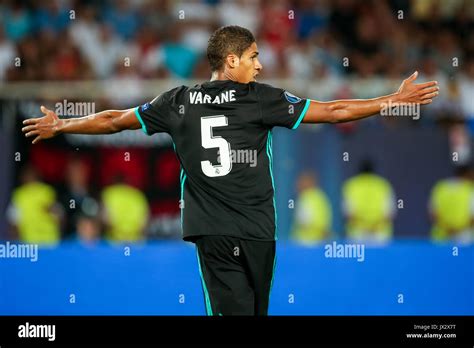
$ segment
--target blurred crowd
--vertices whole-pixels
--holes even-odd
[[[104,242],[119,243],[139,242],[157,238],[180,238],[181,232],[178,224],[173,234],[152,235],[152,218],[150,202],[144,193],[126,180],[125,176],[117,173],[110,182],[95,193],[90,184],[90,174],[85,163],[78,158],[71,157],[66,169],[64,186],[60,189],[43,181],[34,167],[27,165],[21,170],[20,185],[14,189],[7,212],[7,218],[10,225],[9,238],[23,242],[54,245],[62,241],[74,241],[88,245]],[[332,230],[333,208],[324,190],[320,187],[316,173],[302,172],[297,182],[298,195],[294,203],[293,224],[289,237],[295,242],[312,245],[343,237],[347,240],[382,245],[394,239],[393,224],[399,204],[396,199],[396,193],[390,182],[375,172],[374,164],[368,160],[361,162],[359,173],[349,178],[343,183],[341,200],[345,223],[344,236],[338,236]],[[437,242],[474,243],[474,169],[468,166],[458,166],[454,177],[440,179],[432,188],[427,207],[432,224],[430,238]],[[181,206],[181,202],[176,201],[175,206]],[[176,220],[181,220],[176,214]]]
[[[158,0],[77,1],[73,0],[11,1],[0,3],[0,80],[12,81],[25,80],[69,80],[109,78],[126,74],[147,78],[163,77],[208,78],[209,74],[205,54],[208,39],[213,30],[222,25],[238,24],[251,30],[257,38],[264,68],[262,77],[312,79],[335,75],[401,77],[421,66],[422,72],[430,76],[444,75],[449,78],[462,72],[474,78],[474,32],[472,28],[474,18],[474,3],[470,0],[369,0],[365,1],[355,0],[184,0],[180,1]],[[21,61],[15,62],[14,57],[20,57]]]
[[[374,164],[367,159],[361,163],[360,170],[358,174],[346,180],[343,185],[341,201],[345,224],[345,238],[352,241],[382,245],[390,242],[394,239],[393,225],[398,208],[403,208],[403,203],[397,200],[396,192],[389,181],[375,172]],[[426,208],[429,214],[432,225],[430,235],[431,241],[440,242],[474,243],[474,168],[462,165],[456,168],[455,175],[440,180],[432,187]],[[332,224],[333,208],[328,197],[319,184],[316,173],[306,172],[301,174],[297,183],[298,197],[295,203],[294,221],[291,233],[291,239],[297,242],[305,244],[316,244],[337,238],[331,229]]]
[[[75,0],[7,1],[0,3],[0,83],[7,81],[62,81],[111,79],[111,93],[125,89],[130,97],[139,98],[139,80],[155,78],[209,79],[210,73],[205,52],[209,36],[218,26],[236,24],[249,28],[256,36],[263,68],[260,79],[285,78],[299,82],[352,77],[368,78],[401,79],[418,69],[423,79],[437,79],[443,92],[431,109],[443,115],[439,117],[471,121],[470,132],[474,130],[474,102],[472,97],[474,89],[474,2],[470,0],[292,0],[155,0],[79,1]],[[308,96],[315,98],[339,98],[362,97],[358,91],[342,88],[330,96]]]
[[[56,139],[53,144],[39,143],[27,150],[22,150],[28,158],[23,162],[19,162],[15,170],[15,176],[5,212],[9,227],[6,238],[34,243],[55,244],[61,241],[79,241],[87,243],[95,243],[100,241],[121,242],[136,242],[154,239],[181,239],[180,206],[179,201],[180,193],[179,176],[180,166],[173,149],[163,148],[150,149],[144,148],[124,148],[92,147],[72,148]]]
[[[418,69],[422,80],[438,80],[442,92],[436,102],[429,108],[427,120],[446,120],[467,123],[466,133],[474,134],[474,48],[474,2],[470,0],[178,0],[144,0],[88,1],[68,0],[21,1],[7,0],[0,3],[0,84],[11,81],[51,81],[108,80],[107,91],[117,108],[128,107],[143,94],[140,80],[161,78],[206,80],[211,76],[205,52],[209,35],[219,26],[234,24],[246,27],[254,33],[258,44],[263,68],[259,79],[288,79],[301,86],[307,82],[328,84],[332,81],[343,86],[329,93],[311,93],[307,97],[324,100],[329,99],[372,97],[382,88],[374,83],[372,88],[350,88],[346,85],[347,77],[402,80]]]
[[[88,169],[84,162],[79,159],[72,158],[66,169],[64,186],[60,189],[43,181],[38,171],[33,166],[27,165],[23,167],[20,176],[20,185],[12,191],[11,201],[7,210],[7,217],[10,226],[9,235],[10,239],[33,243],[54,245],[62,241],[75,241],[86,244],[93,244],[106,240],[113,242],[139,242],[147,237],[145,232],[150,220],[150,208],[146,195],[140,190],[126,182],[125,177],[120,174],[114,175],[111,184],[104,186],[98,193],[93,191],[90,182]]]

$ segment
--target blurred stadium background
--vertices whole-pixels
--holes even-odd
[[[39,262],[0,259],[0,313],[45,314],[89,313],[176,314],[204,313],[196,264],[191,246],[181,241],[179,165],[170,139],[165,133],[146,138],[139,130],[104,136],[66,135],[33,146],[21,133],[22,119],[40,116],[41,104],[68,118],[105,110],[136,107],[175,85],[200,83],[210,78],[205,52],[209,36],[218,26],[236,24],[250,29],[256,36],[263,68],[260,81],[282,87],[299,96],[323,101],[344,98],[368,98],[395,92],[402,79],[418,69],[421,80],[438,80],[442,93],[432,105],[422,109],[420,117],[400,116],[373,117],[359,122],[336,125],[303,125],[296,131],[277,129],[274,136],[274,169],[281,267],[277,271],[270,314],[474,314],[473,198],[474,66],[474,0],[333,0],[148,1],[144,0],[88,1],[3,1],[0,5],[0,202],[3,213],[0,218],[0,239],[41,245]],[[324,246],[333,241],[354,240],[367,246],[365,261],[331,260],[324,256]],[[70,307],[72,293],[83,299]],[[188,296],[184,303],[178,301],[179,293]],[[124,259],[124,245],[131,253]]]

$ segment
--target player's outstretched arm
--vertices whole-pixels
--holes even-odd
[[[302,122],[305,123],[335,123],[352,121],[364,118],[379,113],[383,108],[406,104],[418,104],[423,105],[430,104],[439,93],[439,88],[436,81],[432,81],[419,84],[414,83],[419,73],[416,72],[403,81],[398,91],[389,95],[371,99],[338,100],[327,102],[312,101]]]
[[[134,109],[120,110],[108,110],[78,118],[60,119],[53,111],[49,110],[42,105],[40,110],[44,113],[44,117],[26,119],[22,123],[26,126],[21,129],[26,137],[36,136],[31,144],[35,144],[42,140],[48,139],[63,133],[86,134],[110,134],[119,132],[128,129],[137,129],[141,128],[141,124],[135,115]]]

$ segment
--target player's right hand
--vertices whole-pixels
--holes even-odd
[[[26,137],[36,136],[32,143],[32,144],[36,144],[41,140],[52,138],[58,134],[58,127],[62,121],[54,112],[48,109],[41,105],[41,111],[45,114],[43,117],[26,119],[22,123],[26,126],[22,128],[22,130]]]

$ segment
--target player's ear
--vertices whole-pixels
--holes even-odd
[[[231,68],[235,68],[239,66],[240,62],[239,56],[238,58],[235,54],[229,54],[226,59],[227,63]]]

